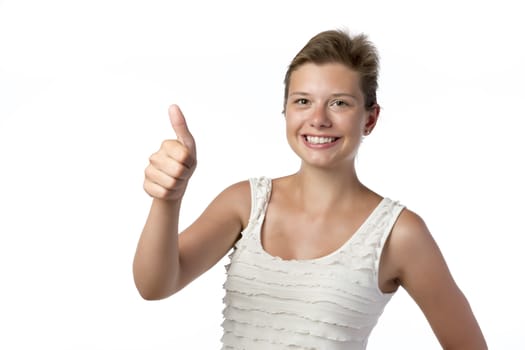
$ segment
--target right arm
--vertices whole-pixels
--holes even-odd
[[[250,189],[247,181],[230,186],[215,198],[197,220],[179,235],[179,216],[182,199],[189,179],[195,168],[196,160],[195,143],[187,127],[183,116],[177,106],[171,106],[170,111],[170,119],[178,139],[163,142],[161,149],[150,157],[150,162],[145,172],[144,190],[154,199],[138,244],[133,263],[133,273],[136,286],[142,297],[149,300],[162,299],[174,294],[214,265],[230,250],[243,228],[250,209]]]

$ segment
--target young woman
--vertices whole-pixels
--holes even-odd
[[[218,195],[197,220],[179,235],[178,220],[182,197],[197,163],[196,145],[178,106],[170,106],[169,115],[177,139],[164,141],[159,151],[153,154],[145,171],[144,189],[154,199],[139,242],[134,262],[134,277],[139,292],[146,299],[162,299],[177,292],[232,251],[225,286],[223,349],[365,349],[369,335],[388,301],[399,286],[404,287],[423,311],[444,349],[486,349],[485,340],[466,299],[455,283],[437,246],[422,219],[399,203],[381,195],[366,187],[356,175],[355,159],[363,137],[371,133],[378,120],[380,108],[376,100],[379,55],[364,34],[353,37],[341,31],[325,31],[313,37],[291,62],[285,77],[284,111],[288,142],[302,162],[296,173],[276,179],[260,177],[234,184]]]

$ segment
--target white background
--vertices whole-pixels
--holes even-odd
[[[198,144],[199,164],[185,199],[181,224],[188,225],[223,187],[254,175],[281,176],[297,170],[298,162],[285,141],[282,113],[283,75],[294,54],[318,31],[346,27],[353,33],[366,32],[379,49],[382,61],[379,100],[383,108],[379,125],[363,145],[357,164],[363,181],[384,196],[398,199],[425,219],[442,250],[457,281],[468,298],[492,349],[524,349],[523,215],[524,203],[523,139],[525,58],[523,14],[516,1],[429,2],[417,1],[256,1],[16,1],[0,1],[0,349],[219,349],[224,271],[224,260],[176,296],[158,302],[142,301],[135,289],[130,271],[134,250],[151,201],[142,189],[143,169],[163,139],[173,137],[166,110],[171,102],[180,104]],[[371,336],[369,349],[436,349],[440,348],[420,310],[402,290],[392,300]]]

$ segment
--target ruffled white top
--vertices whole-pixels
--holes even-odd
[[[320,258],[304,260],[285,260],[271,255],[262,248],[260,234],[271,192],[271,179],[262,177],[250,179],[252,194],[252,207],[249,222],[230,255],[230,264],[226,265],[227,277],[225,284],[223,335],[223,349],[295,349],[362,350],[366,348],[369,335],[393,294],[382,293],[378,286],[378,266],[384,244],[403,206],[385,197],[347,242],[334,252]]]

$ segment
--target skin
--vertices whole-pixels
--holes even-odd
[[[302,161],[297,173],[273,180],[272,193],[261,235],[263,247],[268,253],[286,259],[309,259],[324,256],[337,249],[348,240],[383,198],[362,184],[355,171],[355,159],[363,137],[372,131],[378,119],[380,109],[377,105],[368,110],[364,108],[364,97],[359,85],[359,74],[340,64],[316,65],[308,62],[292,73],[288,97],[285,108],[286,134],[290,146]],[[144,190],[153,197],[151,209],[138,244],[133,267],[135,282],[140,294],[146,299],[162,299],[175,293],[214,265],[227,254],[248,222],[251,204],[249,183],[245,181],[230,186],[217,196],[195,222],[179,234],[178,219],[181,202],[190,177],[195,168],[197,157],[195,143],[180,109],[174,105],[169,108],[170,119],[177,139],[164,141],[160,149],[150,157],[150,162],[145,172]],[[379,287],[384,292],[393,292],[400,286],[405,288],[424,313],[444,349],[486,349],[487,345],[478,324],[466,299],[452,278],[445,261],[423,220],[412,211],[404,208],[385,245],[379,268]],[[308,142],[306,136],[318,136],[334,138],[328,144],[318,145]]]

